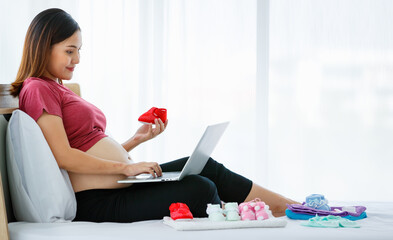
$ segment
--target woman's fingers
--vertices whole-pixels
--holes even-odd
[[[146,167],[147,172],[151,174],[154,177],[158,177],[162,176],[162,170],[158,163],[154,162],[148,162]]]
[[[162,133],[165,129],[165,125],[159,117],[158,119],[155,119],[157,120],[156,127],[156,128],[159,127],[159,129],[157,130],[160,130],[156,132],[158,133],[157,135]]]
[[[154,177],[158,177],[162,176],[162,170],[159,164],[155,162],[140,162],[138,163],[128,164],[126,169],[125,170],[124,174],[128,176],[135,176],[143,173],[147,173],[152,175]]]
[[[154,177],[152,178],[156,178],[156,173],[151,169],[148,171],[149,173],[150,174]]]
[[[158,177],[162,176],[162,170],[160,166],[161,165],[156,164],[155,168],[155,172]]]
[[[153,137],[157,136],[160,132],[160,126],[158,120],[159,119],[155,119],[154,121],[155,125],[155,127],[152,133],[153,133]]]
[[[162,133],[165,129],[165,125],[160,118],[159,121],[161,128],[161,132],[159,133]]]
[[[155,124],[155,128],[152,133],[153,133],[153,137],[154,137],[162,133],[165,129],[165,125],[160,118],[158,118],[154,120]]]

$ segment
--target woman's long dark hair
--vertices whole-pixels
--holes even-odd
[[[41,12],[34,18],[29,27],[25,39],[22,58],[18,73],[17,74],[16,79],[11,85],[10,93],[15,97],[19,96],[24,80],[30,77],[42,77],[44,73],[49,60],[50,52],[52,45],[61,42],[70,37],[78,30],[80,31],[80,28],[78,24],[71,16],[71,15],[60,9],[52,8]]]

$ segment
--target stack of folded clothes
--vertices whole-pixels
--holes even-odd
[[[331,207],[327,206],[327,200],[324,199],[323,194],[316,197],[316,193],[306,198],[306,203],[300,204],[295,204],[287,205],[286,214],[288,218],[302,220],[307,220],[316,216],[326,216],[330,215],[337,216],[351,220],[357,220],[362,219],[368,217],[365,211],[367,207],[361,206],[353,206]],[[317,204],[322,202],[324,206],[321,208],[322,204]]]

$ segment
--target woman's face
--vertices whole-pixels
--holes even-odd
[[[80,55],[79,51],[82,45],[82,41],[81,32],[78,30],[70,37],[59,43],[52,45],[50,55],[49,62],[46,68],[45,76],[50,78],[54,80],[60,79],[65,80],[69,80],[72,78],[75,67],[80,61]]]

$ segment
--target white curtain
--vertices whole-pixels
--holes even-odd
[[[137,161],[153,161],[164,162],[190,155],[207,125],[228,120],[232,123],[212,156],[230,168],[255,179],[258,173],[253,166],[256,144],[255,121],[256,15],[254,0],[244,1],[155,1],[81,1],[79,7],[80,15],[75,17],[81,25],[83,38],[82,61],[74,79],[81,84],[84,97],[93,102],[105,112],[108,120],[108,129],[114,138],[123,141],[132,135],[140,125],[137,121],[138,116],[153,106],[168,108],[169,125],[165,133],[152,141],[140,146],[132,152],[132,157]]]
[[[6,45],[15,49],[6,53],[15,57],[11,68],[5,68],[7,75],[0,81],[9,83],[15,75],[20,58],[24,35],[31,20],[41,10],[63,3],[62,8],[70,13],[78,22],[82,29],[83,44],[81,52],[81,63],[77,67],[72,81],[80,83],[83,97],[103,110],[106,115],[110,134],[117,140],[121,142],[132,136],[140,125],[136,118],[153,106],[168,108],[169,126],[164,134],[132,151],[131,155],[137,161],[151,161],[164,162],[190,155],[207,125],[225,121],[232,121],[212,156],[228,167],[257,181],[262,178],[254,166],[257,162],[256,153],[255,111],[256,105],[255,78],[256,64],[256,0],[206,0],[196,1],[174,0],[166,1],[144,0],[139,1],[123,0],[85,0],[71,2],[66,7],[62,1],[34,1],[35,6],[22,23],[16,15],[19,4],[13,4],[9,17],[17,22],[11,28],[18,26],[18,34],[12,33],[12,38],[18,39],[18,44],[8,40]]]
[[[156,161],[161,163],[190,154],[207,124],[230,120],[231,124],[212,156],[232,169],[273,190],[301,201],[310,193],[323,193],[328,199],[347,200],[393,200],[393,194],[390,190],[393,151],[390,146],[393,141],[393,94],[392,15],[392,1],[361,0],[357,1],[223,0],[139,0],[28,1],[24,0],[8,1],[0,0],[0,83],[10,83],[15,76],[20,60],[24,38],[28,25],[37,13],[49,7],[60,7],[70,13],[81,25],[83,40],[81,63],[76,69],[73,81],[81,84],[83,97],[103,110],[107,117],[109,133],[120,143],[132,135],[140,125],[137,121],[138,116],[153,106],[168,108],[169,127],[164,134],[136,149],[131,154],[136,161]]]
[[[270,2],[269,91],[269,187],[299,198],[311,193],[323,193],[328,199],[347,200],[393,200],[393,194],[391,190],[393,163],[393,50],[393,2],[376,0],[331,1],[317,0],[276,0]],[[289,177],[292,181],[281,181],[283,177]]]
[[[0,0],[0,83],[9,83],[14,81],[21,59],[23,46],[27,30],[30,23],[37,14],[45,9],[54,7],[61,8],[73,15],[77,14],[77,0],[62,1],[58,0],[40,0],[36,1],[22,0]]]

